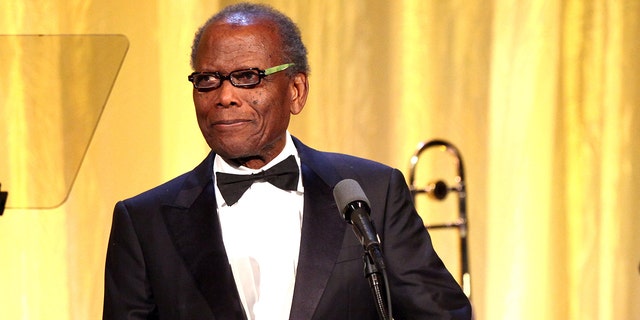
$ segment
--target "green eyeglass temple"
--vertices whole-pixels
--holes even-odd
[[[291,66],[295,65],[295,63],[288,63],[280,65],[265,69],[264,71],[264,75],[266,76],[275,73],[285,70]]]

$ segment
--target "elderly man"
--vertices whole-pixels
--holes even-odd
[[[378,231],[385,260],[394,319],[471,319],[471,308],[468,300],[434,251],[428,234],[415,210],[403,176],[398,170],[370,161],[346,155],[316,151],[290,135],[287,130],[291,115],[300,114],[305,104],[308,91],[308,67],[306,53],[298,28],[289,18],[267,6],[243,3],[228,7],[208,20],[196,34],[192,50],[192,72],[193,95],[199,127],[212,151],[194,170],[139,195],[116,204],[106,262],[104,319],[377,319],[378,315],[369,284],[363,273],[363,247],[340,215],[332,194],[335,184],[346,178],[357,181],[371,201],[371,218]]]

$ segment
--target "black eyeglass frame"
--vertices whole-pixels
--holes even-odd
[[[262,70],[258,68],[241,69],[232,71],[225,76],[218,72],[195,72],[191,73],[188,77],[188,81],[192,83],[194,88],[200,90],[214,90],[222,86],[223,81],[228,80],[234,87],[243,88],[249,88],[254,87],[261,83],[262,79],[267,76],[278,72],[283,71],[292,66],[296,64],[293,63],[287,63],[283,64]],[[258,80],[254,83],[245,84],[239,83],[235,83],[232,77],[232,74],[242,72],[249,72],[257,71],[258,76]],[[199,75],[212,76],[220,80],[217,86],[207,87],[199,87],[197,84],[197,76],[201,76]]]

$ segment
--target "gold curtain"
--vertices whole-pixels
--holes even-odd
[[[640,189],[640,149],[633,144],[640,139],[640,41],[640,1],[593,0],[391,1],[376,0],[324,1],[271,0],[266,2],[287,13],[299,24],[309,51],[311,69],[311,92],[305,111],[293,119],[290,132],[319,149],[349,153],[379,161],[408,172],[409,160],[418,142],[440,137],[454,143],[463,153],[467,178],[472,295],[476,319],[640,319],[638,265],[640,261],[640,215],[633,204]],[[105,249],[115,201],[134,195],[194,167],[208,151],[195,122],[188,75],[190,42],[197,27],[213,12],[232,1],[47,1],[24,0],[0,2],[0,34],[120,34],[128,37],[129,49],[70,194],[64,205],[53,209],[8,209],[0,219],[0,319],[98,319],[101,315]],[[34,62],[21,60],[0,71],[0,116],[32,95],[29,88],[15,88],[23,76],[15,71]],[[14,164],[22,161],[25,140],[16,131],[35,126],[34,117],[20,116],[0,131],[0,156]],[[437,249],[455,271],[456,246],[434,232]],[[450,174],[450,163],[433,161],[422,173],[437,178]],[[422,200],[417,204],[426,221],[441,219],[440,213]],[[48,79],[52,97],[58,86],[73,79]],[[18,101],[7,101],[7,87],[17,93]],[[58,138],[49,147],[66,148]],[[20,190],[9,190],[10,201]],[[0,167],[0,184],[7,170]],[[103,70],[87,70],[99,76]]]

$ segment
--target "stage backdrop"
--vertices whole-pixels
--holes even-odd
[[[276,0],[268,2],[297,20],[310,53],[310,96],[304,112],[292,120],[291,133],[319,149],[349,153],[383,162],[408,173],[409,159],[419,141],[441,138],[456,144],[464,156],[467,182],[472,286],[472,298],[477,319],[640,319],[638,264],[640,260],[640,214],[637,207],[640,184],[640,2],[636,0],[540,0],[316,1]],[[197,165],[208,150],[197,128],[191,98],[189,51],[194,30],[212,13],[232,1],[12,0],[0,2],[0,35],[121,35],[127,38],[128,51],[66,203],[54,209],[8,209],[0,219],[0,319],[100,319],[102,307],[104,260],[114,202],[148,189]],[[28,175],[19,163],[26,160],[66,171],[62,128],[41,133],[50,137],[44,148],[59,153],[50,159],[22,159],[27,143],[23,130],[47,130],[47,117],[37,116],[47,103],[17,116],[9,127],[0,128],[0,156],[13,164],[11,175]],[[30,101],[34,94],[60,100],[60,83],[82,82],[77,88],[92,89],[88,80],[39,78],[52,86],[38,91],[20,84],[39,69],[22,67],[40,63],[36,57],[27,62],[17,53],[7,69],[0,70],[0,114]],[[434,233],[437,249],[456,271],[456,245]],[[434,165],[423,168],[424,175],[447,179],[451,163],[433,160]],[[421,215],[429,222],[449,213],[421,208]],[[85,68],[92,77],[108,76],[103,64]],[[58,48],[61,59],[73,53]]]

